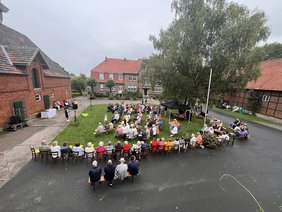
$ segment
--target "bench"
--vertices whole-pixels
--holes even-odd
[[[104,175],[101,175],[100,180],[97,182],[100,184],[106,182],[106,178],[105,180]],[[136,175],[131,175],[128,171],[128,176],[126,177],[131,177],[132,181],[133,184],[134,182],[134,178]],[[95,192],[96,186],[96,182],[94,182],[93,185],[93,189]],[[91,184],[90,178],[88,178],[88,183]],[[115,178],[114,178],[113,180],[119,180]],[[137,175],[140,175],[140,171],[139,173]]]

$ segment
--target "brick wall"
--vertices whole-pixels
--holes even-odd
[[[23,102],[23,106],[25,110],[27,117],[31,116],[45,110],[44,108],[43,95],[51,95],[51,93],[54,93],[54,97],[50,99],[50,104],[51,106],[53,101],[62,101],[71,98],[71,87],[70,80],[66,78],[48,77],[44,77],[41,67],[38,63],[34,63],[27,67],[27,74],[23,75],[7,74],[0,74],[0,128],[4,127],[9,120],[10,116],[14,115],[13,107],[13,103],[19,101]],[[39,79],[41,88],[33,89],[31,77],[31,71],[35,67],[39,73]],[[41,101],[37,102],[35,97],[36,93],[41,95]]]

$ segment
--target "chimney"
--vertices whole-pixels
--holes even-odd
[[[126,61],[127,60],[125,56],[124,61]]]
[[[2,24],[3,20],[3,13],[7,13],[9,10],[6,6],[1,3],[1,0],[0,1],[0,24]]]
[[[108,59],[106,55],[105,60],[106,62]]]

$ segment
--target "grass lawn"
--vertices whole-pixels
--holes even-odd
[[[248,120],[253,121],[259,122],[273,124],[277,124],[269,120],[258,117],[252,115],[246,114],[242,114],[238,112],[233,112],[230,110],[222,109],[214,107],[211,109],[216,112],[222,113],[233,117],[236,118]]]
[[[77,140],[78,141],[85,146],[90,141],[95,144],[96,147],[100,140],[107,144],[109,140],[115,143],[118,139],[114,137],[114,132],[107,134],[98,135],[94,136],[94,131],[97,127],[99,122],[103,123],[105,114],[109,115],[108,116],[108,120],[112,120],[111,119],[113,115],[112,113],[107,113],[107,105],[94,105],[91,110],[89,107],[85,112],[89,113],[89,117],[84,118],[84,117],[79,116],[78,119],[80,123],[78,126],[74,126],[71,124],[66,128],[58,135],[53,139],[58,141],[61,146],[65,140],[70,144],[74,144]],[[180,121],[181,125],[181,128],[179,132],[179,136],[187,134],[195,133],[200,130],[203,126],[203,119],[199,119],[193,117],[192,122],[188,123],[185,121]],[[170,135],[168,117],[163,115],[162,117],[164,124],[163,130],[158,135],[158,137],[163,137],[167,140]],[[143,115],[142,125],[145,125],[146,114]],[[136,142],[136,140],[130,142]]]

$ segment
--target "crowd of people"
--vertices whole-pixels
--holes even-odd
[[[130,158],[129,162],[126,165],[126,161],[123,157],[118,161],[121,163],[116,166],[113,164],[112,160],[108,160],[107,164],[104,168],[104,174],[103,176],[106,181],[108,181],[110,186],[112,186],[113,182],[113,180],[122,180],[127,177],[130,176],[134,176],[139,174],[139,162],[133,154]],[[89,171],[89,183],[94,184],[92,183],[100,182],[102,178],[101,179],[102,173],[102,168],[98,166],[98,161],[94,160],[91,168]]]

